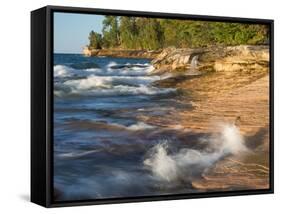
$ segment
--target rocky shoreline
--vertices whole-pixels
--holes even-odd
[[[86,46],[83,50],[83,54],[86,56],[108,56],[113,57],[136,58],[143,58],[152,59],[152,64],[154,68],[153,74],[160,74],[170,72],[184,72],[187,74],[195,70],[193,67],[196,67],[196,70],[205,73],[210,71],[229,72],[235,72],[245,70],[259,70],[257,69],[265,70],[268,68],[269,62],[269,45],[241,45],[239,46],[219,46],[193,49],[189,48],[181,48],[181,49],[172,47],[161,50],[148,51],[146,50],[133,50],[111,49],[90,49]]]
[[[139,58],[152,59],[156,58],[161,51],[161,50],[150,51],[144,50],[130,50],[112,49],[90,49],[87,47],[86,46],[83,50],[83,53],[84,55],[89,57],[94,56],[100,56],[115,57],[134,58]]]
[[[139,58],[149,58],[154,68],[150,74],[166,77],[154,83],[157,87],[176,88],[183,91],[182,102],[192,106],[192,108],[183,109],[179,112],[174,112],[163,117],[139,115],[139,120],[151,125],[175,129],[179,127],[192,137],[186,139],[186,146],[199,142],[202,135],[210,136],[218,131],[216,123],[235,124],[239,129],[244,139],[245,146],[248,148],[248,152],[242,154],[230,155],[223,158],[202,174],[201,177],[191,183],[192,187],[200,191],[211,191],[257,189],[264,189],[269,188],[269,89],[270,55],[269,46],[263,45],[254,46],[248,45],[217,47],[213,47],[193,49],[186,49],[167,48],[158,52],[115,50],[105,50],[91,51],[88,56],[105,56]]]
[[[269,46],[236,46],[234,47],[216,48],[188,50],[186,49],[173,49],[165,50],[154,59],[152,63],[155,68],[153,72],[160,75],[171,74],[170,78],[166,78],[155,83],[159,87],[173,87],[188,93],[188,99],[183,95],[183,101],[192,104],[192,110],[183,110],[161,118],[157,117],[142,118],[144,122],[154,125],[166,124],[167,127],[171,128],[176,127],[180,124],[183,129],[192,134],[194,138],[199,140],[201,135],[211,135],[218,132],[216,123],[236,124],[244,137],[246,146],[250,152],[244,154],[227,156],[218,162],[210,169],[202,174],[201,178],[192,182],[193,187],[201,191],[224,190],[255,189],[264,189],[269,188],[269,71]],[[197,63],[192,62],[195,57]],[[186,141],[187,145],[191,142]]]
[[[268,67],[269,59],[269,46],[258,46],[243,45],[239,46],[219,47],[214,47],[195,49],[184,49],[168,48],[163,50],[152,62],[155,69],[154,73],[160,73],[172,71],[183,71],[188,72],[192,66],[196,65],[196,69],[201,72],[216,71],[240,71],[244,69],[252,70],[261,69],[265,69]]]

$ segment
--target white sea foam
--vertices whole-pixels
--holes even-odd
[[[57,156],[60,158],[77,158],[92,154],[100,151],[98,150],[91,150],[89,151],[71,152],[60,154]]]
[[[127,69],[111,69],[106,68],[98,69],[94,68],[86,69],[84,70],[95,75],[100,76],[144,76],[148,74],[151,69],[150,67],[146,68],[135,68]]]
[[[153,68],[153,66],[149,66],[145,67],[136,67],[124,68],[120,68],[116,69],[108,68],[103,71],[105,71],[105,75],[123,76],[143,76],[148,74]]]
[[[130,63],[128,62],[124,64],[119,64],[113,61],[112,61],[108,63],[107,66],[109,68],[117,66],[123,66],[121,67],[125,66],[124,67],[128,66],[132,67],[136,66],[134,67],[143,66],[150,66],[150,63]]]
[[[127,126],[115,123],[111,123],[110,125],[125,129],[132,131],[137,131],[146,130],[155,129],[156,127],[145,123],[143,122],[137,122],[137,123]]]
[[[117,65],[117,63],[113,61],[112,61],[108,63],[107,66],[109,68]]]
[[[71,76],[71,73],[73,69],[72,69],[69,67],[62,65],[55,65],[54,68],[54,77],[64,77]]]
[[[93,68],[90,70],[89,71],[91,72],[88,72],[87,73],[88,69],[81,70],[72,68],[68,66],[64,65],[55,65],[54,68],[54,77],[59,78],[72,77],[76,76],[77,77],[86,77],[91,74],[95,72],[95,71],[98,72],[102,69],[97,68]]]
[[[167,150],[167,146],[169,146],[165,143],[160,143],[162,144],[159,144],[154,147],[150,158],[144,160],[144,164],[149,167],[155,177],[168,181],[171,181],[176,179],[178,174],[178,167],[175,159],[170,155],[168,155]]]
[[[151,125],[149,125],[143,122],[138,122],[138,123],[128,126],[127,129],[134,131],[143,130],[154,129],[155,127]]]
[[[128,68],[121,68],[111,69],[111,67],[107,66],[106,66],[102,68],[95,68],[79,69],[75,69],[65,65],[55,65],[54,68],[54,77],[58,77],[56,78],[63,77],[69,77],[74,76],[85,77],[90,75],[103,76],[146,76],[153,68],[154,67],[150,65],[148,65],[144,67],[137,67],[139,66],[133,67],[135,66]],[[110,64],[114,64],[113,62]]]
[[[57,96],[77,95],[96,96],[107,96],[130,95],[138,95],[136,94],[146,95],[167,94],[176,91],[175,89],[162,89],[151,86],[154,81],[160,80],[160,76],[148,76],[149,71],[153,68],[150,64],[128,64],[121,65],[111,61],[108,65],[103,68],[93,68],[80,70],[71,68],[63,65],[58,65],[54,66],[54,76],[58,78],[62,78],[62,81],[55,82],[54,93]],[[112,69],[112,66],[122,66],[116,68]]]
[[[151,83],[159,79],[159,78],[155,76],[153,77],[143,76],[145,77],[140,77],[120,76],[98,76],[92,75],[84,79],[71,80],[64,82],[64,84],[73,88],[78,89],[82,89],[103,88],[109,88],[113,86],[114,85],[132,85],[130,86],[146,85]]]
[[[164,94],[171,93],[175,91],[175,89],[159,89],[155,87],[150,87],[142,85],[141,85],[137,87],[131,86],[118,85],[107,89],[103,88],[97,88],[90,90],[86,90],[72,89],[71,89],[70,93],[68,90],[62,91],[55,91],[55,92],[57,96],[74,95],[95,96],[109,96],[130,95],[149,95]]]
[[[221,126],[221,132],[217,135],[213,136],[208,139],[203,139],[209,143],[211,151],[207,152],[191,149],[182,149],[176,153],[169,154],[168,149],[168,142],[161,142],[151,149],[150,153],[148,158],[144,160],[144,164],[152,173],[157,179],[168,182],[173,181],[190,179],[193,175],[197,173],[201,173],[207,169],[219,160],[227,155],[236,154],[248,151],[244,144],[244,139],[239,130],[235,125],[231,124],[225,124]]]

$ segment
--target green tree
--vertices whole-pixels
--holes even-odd
[[[89,47],[95,49],[101,49],[102,47],[102,35],[96,32],[92,31],[91,31],[89,35]]]
[[[188,47],[193,48],[210,46],[215,45],[236,45],[247,44],[252,45],[269,43],[269,29],[267,25],[239,23],[217,22],[190,20],[162,19],[134,17],[129,17],[105,16],[103,23],[102,35],[92,31],[89,36],[90,46],[94,48],[113,48],[136,49],[146,49],[151,50],[160,49],[169,46],[174,46],[178,48],[184,48]]]
[[[103,21],[103,35],[104,45],[107,47],[115,47],[119,46],[120,42],[120,36],[118,22],[118,17],[116,16],[105,16],[105,18]]]
[[[120,42],[122,47],[124,48],[133,49],[137,49],[139,48],[138,43],[138,29],[136,23],[136,18],[132,17],[121,17],[120,20]]]
[[[139,44],[141,48],[142,49],[146,49],[153,50],[158,49],[163,47],[163,43],[164,39],[163,35],[163,31],[159,21],[157,19],[147,18],[139,18],[137,21],[137,25],[139,29]]]

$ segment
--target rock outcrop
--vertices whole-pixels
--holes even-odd
[[[183,71],[187,72],[192,70],[191,67],[195,65],[197,70],[201,72],[214,71],[240,71],[246,69],[267,69],[269,61],[269,46],[259,46],[239,45],[241,46],[223,47],[212,47],[196,49],[184,49],[168,48],[163,50],[152,62],[155,69],[153,73],[163,73],[168,72]],[[193,62],[196,57],[196,63]]]
[[[267,46],[235,46],[233,47],[227,47],[226,50],[227,56],[216,60],[214,65],[214,69],[217,71],[241,71],[245,69],[250,70],[262,69],[266,69],[268,68],[269,58],[269,47]]]
[[[190,68],[190,67],[193,57],[198,56],[200,56],[206,52],[206,50],[202,49],[178,49],[171,47],[172,48],[167,48],[162,51],[152,62],[153,65],[155,69],[155,72],[165,72],[170,71],[181,70]]]

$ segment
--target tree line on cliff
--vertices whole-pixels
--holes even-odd
[[[204,47],[214,45],[234,45],[247,44],[251,45],[264,44],[268,43],[269,37],[269,30],[267,25],[238,23],[218,22],[187,20],[165,19],[131,17],[105,16],[103,23],[102,33],[91,31],[89,35],[89,41],[88,48],[93,49],[109,48],[145,50],[156,50],[170,46],[174,46],[178,48],[182,48],[191,47],[191,48]]]

